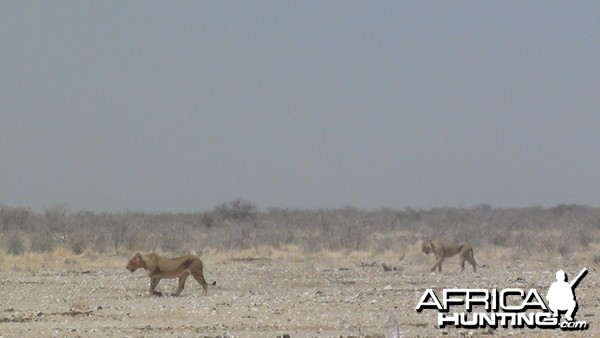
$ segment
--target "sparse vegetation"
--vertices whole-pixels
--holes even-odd
[[[17,255],[21,254],[25,251],[25,247],[23,239],[21,234],[17,232],[13,232],[7,236],[6,242],[5,247],[6,245],[6,252],[11,255]]]
[[[15,255],[30,252],[39,253],[50,252],[58,247],[64,247],[76,254],[87,252],[159,251],[172,254],[191,249],[200,252],[211,250],[221,252],[265,248],[279,249],[294,246],[306,252],[335,251],[345,252],[364,251],[376,253],[389,252],[404,253],[407,247],[424,237],[471,242],[476,248],[483,245],[502,248],[513,248],[529,254],[540,253],[567,258],[578,252],[598,249],[594,244],[600,243],[600,209],[574,205],[562,205],[550,208],[495,209],[486,204],[472,208],[436,208],[429,210],[416,210],[408,207],[401,210],[385,209],[370,211],[350,207],[339,209],[299,210],[275,208],[260,212],[255,204],[237,198],[233,202],[221,204],[210,211],[195,213],[148,213],[128,212],[116,214],[85,212],[69,212],[65,205],[50,206],[40,213],[21,207],[0,206],[0,246],[6,254]],[[599,254],[593,251],[591,257],[595,257]]]

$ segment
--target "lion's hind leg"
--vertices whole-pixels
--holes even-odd
[[[463,272],[464,270],[465,265],[465,261],[466,259],[464,254],[461,254],[459,258],[460,258],[460,264],[461,268],[460,272]]]
[[[478,264],[476,262],[474,258],[473,250],[471,247],[466,256],[466,260],[473,266],[474,272],[476,272]]]
[[[178,288],[175,293],[172,294],[172,296],[179,296],[182,291],[183,291],[185,284],[186,281],[190,274],[189,272],[185,272],[179,277],[179,281]]]
[[[471,248],[470,246],[465,248],[460,252],[460,260],[461,272],[465,271],[464,270],[465,260],[470,263],[473,267],[475,273],[477,265],[476,261],[475,263],[472,246]]]
[[[207,295],[208,285],[203,274],[202,266],[198,267],[200,268],[193,268],[191,271],[193,278],[202,286],[203,290],[203,295]]]

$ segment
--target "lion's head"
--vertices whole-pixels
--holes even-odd
[[[427,239],[428,240],[423,240],[422,245],[422,252],[428,254],[431,252],[433,252],[433,244],[431,240]]]
[[[135,270],[139,268],[144,267],[144,261],[140,253],[136,253],[129,261],[126,267],[126,269],[133,273]]]

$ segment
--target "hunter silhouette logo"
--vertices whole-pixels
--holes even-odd
[[[586,321],[574,321],[574,315],[578,308],[574,291],[580,282],[587,275],[588,271],[585,267],[571,282],[567,282],[567,277],[564,271],[560,270],[556,272],[556,281],[551,284],[546,295],[547,305],[535,288],[526,290],[518,288],[494,289],[443,289],[440,299],[433,289],[426,289],[415,308],[417,312],[427,309],[436,309],[438,313],[437,325],[441,328],[451,326],[469,328],[496,328],[500,327],[509,328],[537,328],[571,330],[584,330],[589,327]],[[565,312],[565,321],[559,321],[560,312]]]
[[[577,286],[579,282],[587,273],[587,269],[585,267],[571,283],[567,283],[567,279],[564,271],[560,270],[556,272],[556,282],[553,282],[549,289],[546,297],[548,301],[548,307],[553,311],[553,317],[558,317],[560,311],[566,311],[565,317],[569,322],[573,321],[573,315],[577,309],[577,305],[575,297],[574,290]]]

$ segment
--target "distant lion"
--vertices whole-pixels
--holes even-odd
[[[191,274],[195,280],[199,282],[203,289],[203,294],[206,295],[208,286],[203,274],[203,264],[199,257],[193,255],[189,255],[173,258],[164,258],[153,253],[145,254],[136,253],[127,264],[126,268],[133,273],[136,269],[141,268],[146,269],[151,280],[149,292],[152,295],[162,296],[161,292],[155,290],[161,279],[168,279],[179,278],[179,286],[173,296],[178,296],[184,288],[186,280]],[[211,285],[217,285],[215,280]]]
[[[436,261],[431,270],[433,273],[437,267],[440,273],[442,270],[442,263],[445,258],[454,256],[458,254],[460,258],[461,272],[464,270],[465,260],[469,262],[472,265],[475,272],[478,265],[474,258],[473,249],[471,245],[467,243],[446,242],[439,240],[428,240],[423,240],[422,247],[422,252],[428,254],[432,252],[436,256]]]

